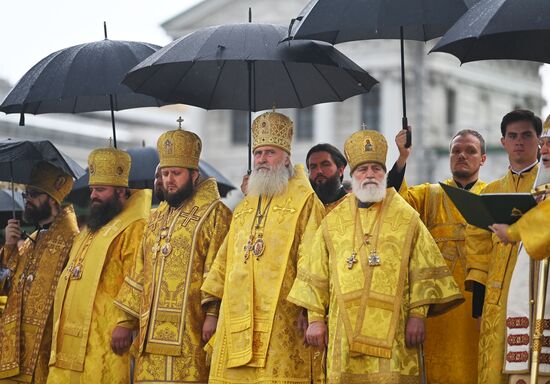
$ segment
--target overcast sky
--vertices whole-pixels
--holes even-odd
[[[29,69],[40,60],[54,51],[75,45],[103,39],[103,21],[107,21],[109,38],[115,40],[126,40],[143,41],[163,46],[171,41],[159,25],[165,21],[200,1],[201,0],[157,0],[153,1],[135,0],[24,0],[14,1],[2,1],[0,16],[0,78],[6,79],[13,84]],[[542,71],[544,83],[544,96],[550,100],[550,66],[546,64]],[[546,108],[543,114],[543,118],[549,113],[550,109]]]

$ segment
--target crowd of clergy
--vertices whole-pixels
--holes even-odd
[[[19,220],[8,221],[1,257],[2,266],[11,272],[3,282],[4,299],[0,304],[0,383],[86,384],[91,383],[256,383],[260,384],[343,383],[519,384],[529,382],[534,322],[532,307],[539,261],[550,256],[550,199],[545,200],[550,182],[550,121],[544,124],[532,111],[516,110],[504,115],[500,127],[501,142],[510,162],[502,165],[502,177],[488,184],[479,179],[479,170],[487,158],[485,140],[476,130],[458,131],[449,143],[450,178],[442,182],[477,194],[533,192],[539,203],[513,224],[494,223],[488,230],[469,225],[439,184],[408,185],[404,176],[411,148],[407,146],[407,130],[400,131],[394,139],[400,156],[388,173],[386,161],[388,140],[376,130],[359,130],[347,138],[342,152],[327,142],[312,147],[305,160],[306,167],[291,164],[292,120],[275,110],[257,116],[252,125],[253,170],[242,182],[243,198],[232,211],[221,200],[215,179],[202,177],[198,167],[203,143],[196,134],[180,128],[163,133],[156,142],[159,158],[154,191],[128,188],[131,159],[127,152],[110,147],[93,150],[88,157],[90,201],[88,222],[80,229],[72,205],[64,203],[74,179],[48,162],[37,163],[24,193],[24,221],[37,226],[32,234],[23,233]],[[539,358],[540,384],[550,379],[550,316],[549,306]],[[153,193],[162,201],[157,208],[150,207]],[[342,182],[347,171],[352,179],[348,189]]]

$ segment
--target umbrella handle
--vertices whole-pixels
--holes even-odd
[[[12,219],[16,219],[15,210],[15,199],[13,175],[13,170],[12,163],[10,160],[10,182],[11,186],[12,204]]]
[[[406,87],[405,83],[406,83],[405,75],[404,42],[404,31],[403,26],[400,26],[400,39],[401,61],[401,70],[402,92],[402,104],[403,108],[402,127],[403,129],[407,130],[405,148],[410,148],[412,144],[412,136],[410,131],[408,127],[407,113],[406,108]]]

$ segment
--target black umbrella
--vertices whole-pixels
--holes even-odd
[[[132,148],[127,150],[131,157],[132,161],[129,177],[129,184],[130,188],[141,189],[153,189],[154,185],[155,173],[156,167],[159,162],[159,158],[156,149],[149,147],[143,147],[141,148]],[[226,178],[216,169],[204,161],[200,160],[199,165],[200,174],[204,177],[214,177],[217,182],[220,195],[224,198],[229,191],[235,188],[231,182]],[[82,206],[87,206],[89,202],[89,186],[88,188],[89,174],[87,169],[85,174],[76,181],[70,194],[67,199],[76,204]]]
[[[356,64],[330,45],[325,43],[305,41],[279,42],[287,36],[287,28],[270,24],[244,23],[203,28],[176,40],[158,51],[129,72],[122,82],[138,92],[150,95],[171,103],[184,103],[207,109],[226,109],[245,110],[249,112],[277,108],[303,107],[330,101],[342,101],[352,96],[367,92],[377,81]],[[249,133],[249,171],[251,164],[251,142]]]
[[[463,63],[480,60],[497,59],[514,59],[550,63],[550,2],[538,0],[486,0],[478,3],[455,23],[432,50],[432,52],[445,52],[454,55]]]
[[[148,96],[136,94],[121,82],[126,72],[157,50],[158,46],[152,44],[140,42],[108,40],[105,32],[105,40],[74,46],[52,53],[33,66],[19,81],[10,92],[0,106],[0,111],[7,113],[21,113],[20,125],[24,125],[24,113],[36,114],[49,113],[75,113],[110,110],[113,130],[113,143],[116,148],[116,139],[114,111],[139,107],[160,106],[165,104]]]
[[[78,165],[75,161],[60,151],[49,141],[34,141],[6,139],[0,141],[0,181],[10,181],[12,184],[12,198],[14,206],[12,212],[13,217],[15,217],[15,195],[12,183],[29,184],[31,172],[33,168],[38,162],[45,161],[55,166],[76,179],[84,174],[84,169]]]
[[[24,208],[24,203],[22,195],[20,191],[14,191],[14,197],[12,198],[11,190],[3,188],[0,191],[0,228],[4,228],[7,224],[7,220],[14,218],[14,211],[15,213],[15,218],[21,219]]]
[[[467,11],[469,4],[478,0],[337,0],[312,0],[292,22],[289,29],[295,39],[309,39],[326,41],[333,44],[357,40],[380,39],[400,39],[401,47],[401,65],[403,120],[402,125],[405,130],[408,126],[406,107],[404,49],[404,40],[427,41],[440,36],[461,16]],[[295,21],[299,21],[298,28],[291,30]],[[411,138],[409,132],[407,140],[410,147]]]

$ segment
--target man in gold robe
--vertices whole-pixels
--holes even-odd
[[[477,380],[477,352],[479,339],[477,322],[472,315],[472,293],[465,290],[464,283],[466,276],[466,258],[464,248],[466,221],[439,184],[427,183],[409,187],[404,181],[399,191],[402,196],[420,215],[421,219],[432,235],[465,298],[465,303],[454,310],[439,316],[427,319],[426,324],[427,331],[424,349],[427,379],[431,383],[475,384]],[[486,159],[485,139],[475,130],[461,130],[451,139],[449,159],[452,177],[442,182],[477,194],[487,185],[479,179],[479,171]],[[405,165],[411,149],[405,147],[407,130],[403,130],[395,137],[400,156],[391,172],[400,173],[400,179],[404,180]]]
[[[343,154],[337,148],[330,144],[326,143],[322,143],[314,146],[309,150],[306,156],[306,164],[308,171],[309,180],[318,197],[324,205],[327,213],[340,203],[347,194],[342,184],[344,172],[347,162]]]
[[[467,268],[466,289],[473,289],[474,314],[481,312],[481,302],[483,302],[480,333],[478,365],[478,383],[489,384],[505,384],[508,378],[503,372],[503,365],[505,358],[505,330],[506,307],[510,282],[516,262],[518,250],[517,244],[504,244],[493,232],[467,225],[465,246],[467,259]],[[529,192],[533,185],[538,169],[537,153],[538,149],[538,139],[542,130],[542,121],[529,110],[516,110],[505,115],[501,123],[501,142],[508,155],[510,164],[508,172],[501,178],[487,185],[480,193],[506,193]]]
[[[296,280],[287,300],[308,309],[309,326],[306,335],[307,343],[320,347],[328,345],[327,364],[327,383],[417,383],[419,379],[418,345],[424,340],[424,318],[441,313],[464,301],[463,297],[434,241],[414,210],[393,189],[386,189],[386,170],[385,165],[387,145],[383,136],[376,131],[364,130],[354,133],[345,143],[345,153],[351,169],[353,193],[349,195],[325,217],[315,236],[306,243],[306,256],[299,268]]]
[[[537,330],[535,318],[536,313],[531,303],[538,305],[538,296],[540,281],[540,275],[534,271],[540,271],[541,265],[539,261],[550,257],[550,115],[545,122],[540,140],[541,163],[533,191],[537,198],[538,205],[527,212],[515,223],[511,225],[503,224],[494,224],[490,227],[504,244],[520,242],[516,264],[510,284],[510,292],[515,292],[508,296],[506,324],[506,359],[504,370],[509,376],[509,384],[519,384],[523,382],[529,382],[532,369],[532,361],[535,356],[533,351],[537,332],[541,335],[538,365],[539,383],[545,383],[550,377],[550,345],[549,340],[550,330],[546,325]],[[547,324],[550,320],[550,295],[548,291],[549,285],[546,291],[545,310],[541,324]]]
[[[287,301],[286,297],[293,283],[306,239],[313,235],[324,213],[324,208],[316,196],[302,166],[292,167],[290,158],[293,123],[288,117],[276,112],[267,112],[254,119],[252,130],[253,136],[254,169],[249,179],[246,198],[235,208],[229,232],[202,287],[205,293],[222,299],[219,322],[213,345],[213,355],[209,383],[310,383],[312,379],[311,354],[303,343],[303,334],[296,324],[302,309]]]
[[[215,332],[220,299],[201,292],[200,288],[205,278],[229,228],[231,213],[227,207],[221,203],[215,178],[201,179],[198,169],[202,144],[199,137],[191,132],[178,129],[161,134],[157,144],[160,161],[159,169],[162,177],[165,201],[153,212],[147,224],[142,244],[137,255],[133,273],[126,277],[115,304],[130,315],[139,320],[139,335],[135,343],[137,352],[134,383],[206,383],[208,379],[208,370],[204,345]]]
[[[48,361],[50,356],[53,300],[58,280],[67,261],[74,238],[78,232],[77,220],[72,205],[61,207],[61,202],[71,190],[73,183],[72,177],[49,163],[41,162],[33,167],[29,184],[23,194],[25,201],[24,221],[37,226],[36,231],[26,238],[19,250],[17,245],[22,235],[19,220],[10,219],[6,228],[6,242],[3,249],[2,262],[13,274],[12,285],[8,294],[7,307],[0,319],[0,383],[45,383],[48,373]]]
[[[149,214],[152,194],[150,190],[128,190],[128,182],[131,160],[128,153],[112,148],[101,148],[92,151],[88,158],[90,194],[90,213],[87,226],[74,241],[67,266],[64,270],[57,286],[54,304],[52,347],[48,383],[55,384],[91,383],[124,384],[130,382],[130,359],[128,353],[116,355],[117,346],[111,345],[111,335],[116,326],[127,320],[129,327],[117,335],[119,344],[130,344],[133,318],[114,306],[113,302],[126,275],[131,271],[135,254],[141,242],[146,221]]]

